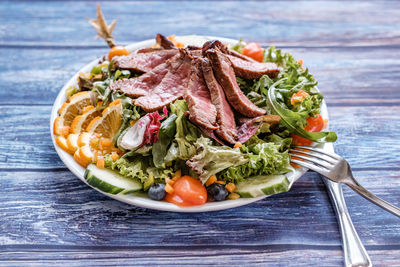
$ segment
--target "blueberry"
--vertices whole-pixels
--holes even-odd
[[[224,186],[218,183],[214,183],[207,187],[207,191],[209,195],[212,199],[216,201],[220,201],[225,200],[229,193],[228,192]]]
[[[151,199],[156,200],[160,200],[164,199],[166,195],[165,186],[164,184],[159,183],[155,183],[150,187],[148,191],[148,195]]]

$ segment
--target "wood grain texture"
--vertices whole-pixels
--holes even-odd
[[[157,33],[185,35],[185,34],[222,35],[237,39],[245,37],[258,42],[290,46],[346,46],[399,45],[400,35],[398,30],[400,26],[400,3],[395,1],[384,2],[378,1],[371,2],[357,1],[348,2],[334,1],[292,1],[248,1],[243,4],[239,1],[135,1],[129,2],[103,1],[101,5],[107,19],[118,19],[118,24],[114,34],[119,43],[124,44],[135,41],[151,38]],[[56,46],[102,46],[101,41],[93,39],[95,32],[89,26],[85,18],[95,18],[95,2],[90,2],[48,1],[31,3],[20,1],[0,4],[0,25],[7,25],[0,33],[0,43],[4,46],[35,46],[39,45]],[[25,29],[29,25],[29,32]]]
[[[319,48],[288,48],[283,50],[291,53],[297,58],[302,58],[306,66],[319,82],[319,87],[324,94],[328,105],[342,106],[389,105],[400,105],[400,93],[398,89],[400,77],[400,62],[395,55],[400,55],[400,48]],[[69,79],[85,65],[107,53],[107,47],[100,49],[53,49],[49,48],[31,49],[24,49],[10,48],[0,49],[0,80],[2,81],[0,93],[0,104],[12,104],[23,105],[27,104],[44,105],[51,105],[55,99],[59,91]],[[21,64],[20,58],[29,58],[29,64]]]
[[[79,266],[86,265],[107,266],[111,265],[126,266],[211,266],[242,266],[246,265],[253,266],[308,266],[313,265],[322,266],[342,266],[342,261],[343,255],[341,249],[335,247],[327,250],[315,249],[308,247],[298,250],[292,250],[289,245],[288,248],[282,251],[272,246],[267,246],[259,247],[251,246],[242,248],[220,247],[216,250],[215,248],[195,248],[191,247],[187,248],[181,247],[169,248],[145,248],[141,247],[127,248],[87,248],[83,247],[77,248],[46,248],[38,247],[38,249],[30,248],[15,248],[9,252],[3,252],[3,261],[0,260],[0,264],[5,263],[9,266],[33,265],[34,266]],[[385,255],[382,257],[383,251],[375,248],[369,248],[369,254],[373,262],[377,258],[382,258],[381,262],[373,266],[397,266],[399,249],[384,250]],[[315,259],[323,259],[321,262]]]
[[[400,140],[400,106],[386,106],[348,107],[334,106],[329,108],[332,129],[338,133],[338,140],[335,144],[336,151],[350,161],[353,168],[379,169],[381,167],[388,168],[398,168],[400,164],[400,143],[393,140]],[[51,106],[0,106],[0,118],[2,122],[0,140],[0,170],[12,168],[21,170],[26,168],[39,170],[57,168],[65,168],[63,163],[57,156],[50,138],[50,119]]]

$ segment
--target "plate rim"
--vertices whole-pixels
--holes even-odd
[[[152,200],[146,197],[134,195],[113,195],[102,191],[88,184],[84,178],[85,169],[76,162],[71,155],[64,151],[56,144],[53,129],[54,120],[58,115],[58,110],[66,100],[65,93],[66,89],[71,85],[76,84],[80,72],[89,72],[93,66],[96,65],[101,58],[97,58],[84,66],[78,71],[67,81],[59,92],[53,104],[50,119],[50,132],[53,145],[59,157],[68,169],[76,176],[87,185],[104,195],[133,206],[162,211],[190,213],[216,211],[240,207],[257,201],[270,196],[262,196],[254,198],[240,198],[236,200],[229,200],[218,202],[209,202],[200,206],[186,207],[182,207],[163,201],[158,201]],[[222,37],[195,35],[186,35],[184,36],[176,36],[175,39],[188,45],[188,43],[193,44],[197,41],[203,41],[217,39],[225,43],[232,44],[239,42],[236,40]],[[155,43],[154,38],[142,41],[132,43],[126,46],[128,50],[133,51],[141,48],[148,47]],[[306,173],[308,169],[304,168],[297,168],[291,177],[290,190],[295,181],[296,181]],[[321,114],[323,118],[328,118],[328,110],[324,99],[321,106]]]

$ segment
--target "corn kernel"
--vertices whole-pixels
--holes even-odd
[[[229,200],[234,200],[240,198],[240,195],[236,193],[230,193],[227,198]]]
[[[206,186],[209,186],[217,181],[217,177],[214,175],[213,175],[209,177],[206,183]]]
[[[227,190],[227,191],[231,193],[235,191],[236,189],[236,185],[232,183],[228,183],[225,187]]]

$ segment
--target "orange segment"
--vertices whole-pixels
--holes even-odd
[[[89,124],[86,130],[90,133],[96,133],[101,134],[102,137],[106,138],[110,138],[112,139],[119,129],[122,123],[122,105],[120,99],[114,101],[102,112],[102,116],[94,118]]]
[[[78,148],[75,153],[74,157],[79,164],[86,166],[90,163],[97,162],[98,158],[119,150],[113,146],[113,137],[119,129],[122,123],[122,104],[120,100],[115,100],[103,111],[101,115],[94,118],[89,122],[86,128],[86,132],[79,134],[76,141]],[[93,111],[94,109],[88,109],[82,116]],[[81,120],[78,115],[77,120]]]
[[[79,155],[78,149],[74,154],[73,157],[77,163],[81,165],[82,167],[86,168],[89,164],[91,162],[84,161]]]
[[[79,147],[89,144],[90,142],[91,135],[89,133],[85,132],[81,134],[80,134],[78,138],[77,143]]]
[[[93,107],[95,106],[88,106],[82,111],[82,115],[80,115],[76,116],[74,120],[72,122],[70,131],[73,133],[79,133],[84,131],[92,120],[97,116],[99,115],[99,112]]]
[[[69,133],[69,128],[64,127],[70,127],[75,117],[79,115],[83,109],[89,106],[94,104],[93,101],[96,97],[96,93],[89,91],[84,91],[73,95],[67,102],[63,104],[59,111],[59,116],[54,122],[53,128],[54,134],[59,135],[65,134],[65,129],[68,129]]]
[[[79,135],[77,134],[69,134],[67,138],[67,143],[70,153],[73,154],[78,148],[78,141],[77,143]]]
[[[62,136],[57,136],[55,140],[56,140],[57,145],[62,149],[67,152],[70,153],[66,138]]]

